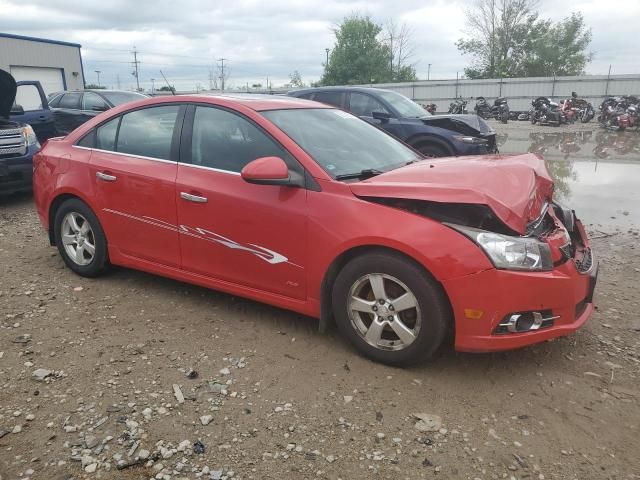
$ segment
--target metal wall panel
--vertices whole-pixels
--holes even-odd
[[[12,67],[45,67],[62,69],[65,83],[67,89],[83,89],[84,83],[80,47],[48,43],[42,41],[11,38],[0,36],[0,68],[9,72]]]
[[[492,101],[499,96],[507,96],[511,110],[528,110],[533,99],[540,96],[551,97],[555,102],[569,97],[572,91],[577,92],[580,97],[588,100],[597,108],[606,95],[618,96],[628,94],[640,95],[640,73],[629,75],[604,75],[565,77],[539,77],[473,80],[437,80],[395,84],[378,84],[362,85],[393,90],[421,103],[436,103],[438,112],[447,111],[450,103],[456,96],[465,98],[469,102],[468,106],[471,111],[478,96],[483,96]]]

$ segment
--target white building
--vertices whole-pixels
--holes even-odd
[[[40,81],[46,94],[64,90],[84,89],[84,76],[81,53],[81,45],[73,43],[10,34],[0,33],[0,68],[11,73],[17,81],[26,80],[35,80]]]

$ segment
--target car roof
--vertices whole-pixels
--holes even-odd
[[[289,91],[288,94],[294,95],[300,93],[308,93],[324,91],[330,91],[335,90],[342,91],[365,92],[375,93],[376,92],[388,92],[391,90],[385,89],[372,87],[352,86],[326,86],[322,87],[318,87],[299,89]]]
[[[70,93],[81,93],[85,92],[104,93],[131,93],[140,95],[147,96],[146,94],[140,92],[136,92],[124,90],[108,89],[75,89],[73,90],[68,90],[60,91],[53,93],[49,94],[50,96],[55,95]]]
[[[280,110],[285,109],[322,108],[334,108],[332,106],[308,100],[282,95],[256,94],[231,93],[229,94],[212,94],[182,95],[158,97],[153,97],[154,99],[163,98],[169,98],[187,101],[217,100],[231,102],[242,105],[256,111]]]

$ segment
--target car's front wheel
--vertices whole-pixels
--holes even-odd
[[[438,145],[431,143],[423,143],[425,144],[420,144],[415,147],[418,151],[428,158],[444,157],[449,155],[447,151],[443,148]]]
[[[380,362],[393,365],[404,365],[413,364],[432,356],[443,342],[451,317],[445,296],[437,282],[422,268],[411,260],[390,252],[380,251],[357,257],[348,262],[338,275],[334,284],[332,297],[334,314],[338,327],[342,333],[359,351],[368,357]]]
[[[108,264],[108,259],[106,239],[98,218],[86,204],[78,199],[70,199],[62,203],[54,215],[54,236],[56,245],[66,265],[77,274],[87,277],[95,277],[104,271]]]

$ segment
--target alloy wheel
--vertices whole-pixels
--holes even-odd
[[[361,276],[352,286],[349,292],[347,307],[352,326],[360,337],[371,346],[385,350],[401,350],[406,348],[414,342],[418,335],[422,324],[421,313],[417,298],[407,285],[391,275],[376,273]]]
[[[84,216],[76,212],[69,212],[64,216],[61,226],[61,240],[67,255],[74,263],[81,266],[85,266],[89,264],[93,261],[95,254],[95,236],[90,224]]]

